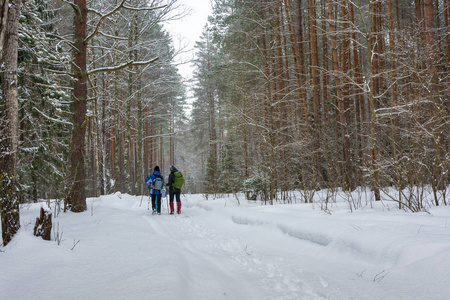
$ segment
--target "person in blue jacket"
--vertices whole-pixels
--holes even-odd
[[[153,173],[148,177],[145,180],[148,186],[149,192],[150,196],[151,194],[152,210],[153,214],[158,213],[156,214],[161,214],[161,192],[164,187],[165,187],[164,180],[163,176],[161,175],[159,166],[155,166]],[[157,182],[162,181],[161,185]]]

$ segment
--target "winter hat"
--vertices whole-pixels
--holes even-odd
[[[160,171],[160,170],[159,166],[155,166],[154,171]]]
[[[170,170],[175,172],[176,170],[177,172],[177,168],[173,165],[171,165]]]

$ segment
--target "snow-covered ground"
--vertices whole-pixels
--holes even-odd
[[[52,241],[45,241],[33,236],[34,223],[42,203],[21,206],[21,230],[6,247],[0,247],[0,299],[22,299],[197,299],[411,299],[450,299],[450,206],[432,208],[429,213],[411,213],[396,209],[395,203],[385,201],[351,212],[345,203],[332,204],[331,214],[324,213],[316,204],[277,204],[272,206],[241,200],[239,206],[234,196],[206,200],[200,195],[182,195],[182,215],[168,215],[166,205],[162,215],[150,215],[145,197],[141,207],[139,197],[117,194],[88,199],[88,210],[83,213],[61,213],[53,221]]]

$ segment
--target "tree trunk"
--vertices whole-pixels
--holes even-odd
[[[19,133],[18,106],[17,71],[18,49],[18,28],[20,12],[22,0],[13,0],[9,2],[5,1],[1,12],[2,16],[0,27],[0,36],[3,36],[1,48],[1,67],[0,71],[2,86],[2,98],[0,104],[0,204],[3,246],[7,245],[20,227],[19,208],[19,196],[17,192],[17,157]]]
[[[378,164],[377,160],[376,137],[376,108],[375,97],[377,94],[377,81],[374,80],[375,76],[377,73],[377,56],[373,52],[375,51],[376,37],[376,32],[373,31],[376,30],[376,25],[372,23],[371,29],[369,33],[368,40],[368,55],[370,70],[370,85],[369,98],[370,120],[371,125],[370,130],[371,134],[370,135],[370,154],[372,161],[372,173],[373,179],[372,188],[374,192],[374,196],[376,201],[380,201],[381,199],[380,193],[379,174]],[[370,12],[374,15],[376,10],[375,5],[376,0],[370,0],[369,4],[370,8]],[[371,21],[376,23],[376,17],[372,15]]]
[[[273,204],[272,194],[273,182],[273,138],[273,122],[272,118],[273,112],[273,95],[271,83],[272,75],[271,66],[272,64],[270,50],[270,39],[267,27],[262,29],[262,34],[260,42],[261,44],[261,49],[263,57],[263,62],[266,81],[265,82],[265,93],[263,97],[264,116],[262,121],[266,132],[263,135],[265,143],[262,145],[268,149],[266,149],[261,151],[268,157],[268,162],[266,161],[265,165],[268,166],[270,186],[269,187],[270,203]],[[261,19],[265,20],[267,8],[261,6],[260,11]],[[265,205],[268,199],[267,187],[265,184],[263,194]]]
[[[276,54],[276,68],[275,66],[276,74],[276,97],[278,105],[278,118],[277,131],[275,143],[282,146],[278,154],[279,156],[276,160],[277,165],[274,166],[278,171],[277,177],[275,183],[281,182],[280,186],[284,192],[284,185],[286,176],[285,148],[285,136],[286,138],[285,130],[286,126],[285,123],[287,119],[285,93],[288,94],[285,90],[285,68],[287,71],[287,65],[284,65],[283,60],[284,55],[283,50],[284,44],[282,34],[283,13],[281,8],[282,4],[280,0],[277,0],[275,4],[275,20]],[[277,190],[276,186],[275,190]]]
[[[397,106],[397,85],[395,81],[397,76],[396,71],[395,41],[395,31],[393,17],[393,7],[392,0],[387,0],[387,9],[388,19],[389,37],[390,59],[390,81],[392,85],[391,92],[391,109]],[[402,182],[400,164],[398,157],[399,150],[397,145],[400,143],[400,137],[398,131],[398,117],[395,113],[395,115],[391,115],[391,126],[393,157],[396,173],[397,186],[399,191],[399,209],[403,208],[402,207],[402,197],[401,190],[403,189]]]
[[[209,142],[210,148],[208,177],[209,185],[209,191],[215,193],[214,188],[217,182],[217,169],[218,161],[217,156],[218,152],[217,145],[217,140],[216,117],[216,112],[215,97],[212,83],[208,82],[207,85],[207,95],[209,115]],[[211,56],[210,41],[208,36],[207,45],[207,71],[211,73]]]
[[[154,116],[156,115],[155,108],[155,101],[151,101],[150,108],[150,112],[149,117],[150,115],[149,126],[149,152],[150,150],[149,157],[149,167],[150,173],[152,172],[154,167],[157,163],[157,152],[156,133],[157,135],[156,128],[156,124]]]
[[[106,89],[106,82],[104,74],[102,74],[102,87],[103,87],[101,99],[101,115],[102,117],[100,121],[97,117],[97,121],[99,124],[98,141],[100,149],[99,154],[99,164],[100,186],[100,195],[105,195],[107,190],[106,169],[106,154],[107,144],[106,140],[107,136],[106,129],[106,123],[102,120],[106,120],[106,95],[105,97]]]
[[[305,42],[303,32],[303,17],[302,0],[297,0],[297,34],[298,38],[294,44],[294,48],[296,53],[297,61],[296,73],[297,77],[299,94],[299,101],[298,105],[299,109],[299,120],[300,134],[303,133],[303,138],[308,145],[308,149],[310,149],[309,145],[312,141],[312,134],[309,119],[309,112],[306,89],[305,61],[305,52],[303,46]],[[309,151],[301,151],[301,160],[303,161],[302,172],[302,181],[303,187],[308,189],[315,186],[314,173],[313,175],[314,166],[312,157],[314,153],[310,154]]]
[[[328,56],[329,58],[328,47],[328,42],[326,34],[322,34],[322,57],[324,74],[322,76],[322,85],[323,89],[321,99],[322,97],[322,102],[324,121],[325,123],[325,119],[328,113],[328,105],[327,105],[329,94],[329,78],[328,74],[329,68],[329,63]],[[323,33],[327,33],[327,26],[328,22],[327,17],[327,0],[321,0],[321,29]]]
[[[308,111],[307,98],[304,85],[306,81],[305,76],[305,61],[304,57],[305,57],[303,45],[304,41],[303,34],[303,29],[302,6],[302,0],[297,0],[297,17],[298,39],[295,45],[297,50],[298,64],[299,81],[300,99],[300,103],[301,109],[303,113],[307,136],[311,136],[309,124]]]
[[[170,157],[169,162],[170,160],[170,165],[175,165],[175,139],[174,135],[175,131],[174,127],[175,125],[175,106],[173,105],[171,105],[170,118],[170,135],[169,139],[170,147]]]
[[[119,175],[119,185],[118,189],[122,192],[126,192],[125,189],[125,172],[126,168],[125,161],[125,138],[126,130],[123,129],[126,128],[126,123],[124,118],[120,117],[120,124],[118,129],[119,133],[119,155],[118,159]],[[123,104],[124,100],[123,94],[120,95],[122,96],[119,103]],[[123,105],[120,106],[123,107]],[[122,115],[121,113],[120,116]]]
[[[445,37],[446,58],[447,76],[447,83],[449,90],[450,88],[450,34],[446,34]],[[448,29],[450,25],[450,2],[449,0],[445,0],[444,3],[444,27]],[[450,101],[448,101],[447,105],[447,109],[449,113],[450,111]]]
[[[164,174],[165,167],[164,148],[164,138],[162,125],[161,124],[160,131],[160,162],[159,167],[160,165],[161,174]]]
[[[149,120],[144,118],[143,119],[143,139],[142,137],[143,145],[143,150],[142,148],[143,154],[143,164],[144,168],[143,171],[145,175],[149,175],[150,173],[149,163],[151,158],[151,154],[150,149],[151,145],[149,137],[150,133],[150,129]],[[148,116],[149,114],[149,110],[146,104],[143,109],[144,111],[143,116]],[[142,103],[142,98],[141,101]]]
[[[342,92],[342,97],[339,102],[341,130],[342,138],[343,142],[342,142],[344,165],[344,176],[345,180],[344,187],[353,191],[354,185],[352,168],[350,150],[349,117],[349,103],[348,89],[349,83],[344,76]],[[348,32],[349,30],[349,15],[346,2],[342,1],[341,9],[343,34],[342,35],[342,54],[341,52],[342,60],[342,73],[346,75],[349,70],[350,64],[350,37]]]
[[[134,194],[134,190],[133,165],[133,152],[132,129],[132,111],[134,99],[133,94],[133,85],[134,79],[133,77],[136,72],[136,70],[131,66],[128,71],[128,83],[127,81],[128,92],[126,100],[126,106],[125,129],[126,127],[124,146],[125,153],[124,154],[124,162],[127,168],[126,169],[128,173],[127,179],[124,183],[126,189],[121,191]],[[128,41],[128,46],[130,50],[133,46],[134,39],[133,29],[134,31],[133,20],[135,17],[133,16],[130,23],[130,27]],[[133,52],[129,52],[129,59],[130,61],[134,59]]]
[[[87,34],[87,9],[85,0],[74,0],[74,4],[77,9],[74,9],[75,14],[74,21],[74,61],[75,67],[73,68],[74,78],[74,84],[71,108],[73,116],[72,140],[69,157],[70,177],[69,185],[70,189],[65,202],[65,207],[74,212],[81,212],[86,210],[85,171],[85,141],[86,127],[87,97],[87,86],[88,82],[86,61],[87,51],[87,44],[86,40]]]
[[[366,121],[366,113],[364,99],[362,92],[359,88],[363,86],[363,81],[362,70],[359,47],[358,43],[352,43],[353,64],[355,80],[357,84],[354,88],[355,100],[355,116],[357,131],[357,155],[358,159],[357,164],[359,166],[363,166],[363,145],[364,141],[363,134],[363,125]],[[362,173],[360,170],[363,168],[356,168],[356,185],[359,186],[363,183]],[[350,24],[356,24],[355,19],[354,6],[350,4]],[[352,30],[351,36],[353,41],[357,41],[356,34],[356,30]]]
[[[143,136],[143,123],[144,125],[143,116],[143,111],[142,90],[141,92],[142,86],[142,74],[139,74],[138,81],[138,85],[137,90],[138,88],[137,101],[137,117],[138,115],[137,122],[137,178],[136,178],[139,187],[145,178],[143,149],[144,145]],[[144,194],[145,188],[145,184],[142,183],[142,189],[141,193]]]
[[[309,12],[308,14],[310,38],[310,69],[312,81],[313,112],[314,114],[314,142],[315,162],[314,160],[315,168],[315,179],[321,182],[323,178],[322,175],[322,160],[321,137],[321,118],[320,95],[320,87],[319,60],[317,38],[317,28],[315,0],[308,0],[308,8]]]

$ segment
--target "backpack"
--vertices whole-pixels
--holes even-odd
[[[155,175],[155,178],[152,183],[152,187],[150,187],[154,190],[158,190],[158,191],[162,189],[163,187],[163,182],[161,176],[162,175]]]
[[[175,189],[181,189],[182,186],[184,181],[182,173],[180,171],[176,171],[175,173],[174,171],[174,181],[172,185]]]

